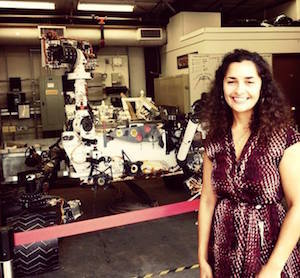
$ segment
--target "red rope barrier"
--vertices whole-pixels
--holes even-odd
[[[15,233],[14,238],[15,246],[25,244],[59,238],[91,232],[93,232],[116,227],[152,220],[170,216],[173,216],[193,211],[198,210],[199,200],[195,200],[191,201],[187,201],[156,207],[108,216],[61,225],[52,226],[44,228],[28,231]]]

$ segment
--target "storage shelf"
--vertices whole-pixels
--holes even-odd
[[[18,116],[18,112],[11,112],[7,110],[9,109],[3,108],[5,109],[1,109],[0,112],[1,117],[8,116]],[[31,107],[30,110],[30,115],[37,115],[41,114],[40,108],[36,107],[37,108]]]

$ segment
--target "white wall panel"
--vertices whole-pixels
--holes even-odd
[[[256,28],[202,28],[198,30],[181,37],[179,41],[173,41],[172,45],[167,44],[167,45],[161,48],[161,53],[163,65],[162,68],[162,76],[170,76],[179,74],[188,73],[187,69],[177,69],[177,57],[183,55],[195,52],[202,54],[224,54],[236,48],[244,48],[261,53],[299,53],[300,49],[300,27],[273,27],[267,28],[260,27]]]
[[[146,87],[145,68],[144,49],[140,47],[129,47],[128,50],[129,61],[130,81],[130,90],[131,96],[135,97],[140,96],[140,91],[142,90],[146,93]]]

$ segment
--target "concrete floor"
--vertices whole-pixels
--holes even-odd
[[[193,212],[176,216],[124,226],[96,232],[60,239],[59,244],[60,269],[55,271],[36,276],[41,278],[92,277],[111,278],[143,277],[152,273],[155,278],[162,271],[197,264],[197,227],[195,223],[197,219],[197,213]],[[50,193],[54,195],[59,195],[69,200],[77,198],[81,200],[84,214],[79,220],[83,220],[110,214],[107,209],[122,195],[123,201],[134,203],[136,207],[140,200],[123,184],[119,182],[116,186],[117,190],[101,190],[97,192],[87,189],[70,187],[53,189]],[[157,200],[159,205],[163,205],[187,200],[190,196],[188,191],[183,188],[167,188],[161,178],[156,180],[141,181],[137,183],[149,194],[152,200]],[[199,277],[199,268],[183,270],[177,273],[170,273],[162,277]],[[116,193],[121,190],[122,194]]]

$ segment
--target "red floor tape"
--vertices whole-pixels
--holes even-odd
[[[118,214],[116,215],[102,217],[89,220],[81,221],[62,225],[58,225],[29,231],[15,233],[14,238],[15,246],[41,241],[81,234],[85,233],[98,231],[111,228],[157,219],[165,217],[177,215],[197,210],[199,205],[199,200],[197,200],[180,202],[172,204],[140,210]]]

